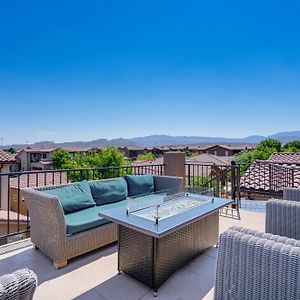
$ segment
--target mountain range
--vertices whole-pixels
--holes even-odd
[[[256,144],[267,138],[271,138],[276,139],[284,143],[295,140],[300,140],[300,131],[292,131],[290,132],[282,132],[267,136],[254,135],[243,138],[228,138],[218,137],[184,136],[156,135],[147,136],[128,139],[119,138],[110,140],[106,139],[100,139],[89,141],[80,141],[57,143],[50,141],[42,141],[31,144],[15,144],[3,146],[3,148],[7,148],[12,147],[18,149],[22,149],[28,147],[75,147],[79,148],[92,147],[104,147],[108,146],[123,147],[154,147],[163,146],[196,145],[221,144]]]

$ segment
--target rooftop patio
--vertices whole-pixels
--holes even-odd
[[[32,245],[29,239],[0,247],[0,276],[25,267],[32,269],[37,274],[39,281],[39,285],[35,294],[34,299],[116,299],[128,299],[132,300],[139,299],[153,299],[152,291],[148,288],[125,274],[117,275],[117,248],[116,244],[111,245],[71,260],[69,264],[64,268],[57,270],[53,267],[52,261],[39,251],[34,250]],[[177,272],[163,284],[159,291],[157,299],[213,299],[213,294],[217,252],[217,248],[211,247]],[[253,206],[254,207],[245,206],[254,211],[241,209],[241,220],[220,216],[220,233],[233,225],[241,226],[262,231],[265,229],[265,215],[259,207]]]

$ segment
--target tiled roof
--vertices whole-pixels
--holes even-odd
[[[3,222],[7,222],[8,218],[8,211],[4,210],[0,210],[0,223]],[[10,222],[17,222],[18,220],[18,214],[16,212],[10,211],[9,212],[9,218]],[[27,222],[27,217],[21,214],[19,214],[19,221],[22,223]]]
[[[163,158],[161,157],[157,157],[159,158],[155,158],[151,160],[147,160],[135,161],[130,165],[134,166],[138,166],[155,165],[162,165],[163,163]]]
[[[27,148],[26,148],[20,151],[20,152],[22,151],[35,153],[39,153],[50,152],[54,151],[59,147],[52,147],[48,148],[40,147],[29,147]]]
[[[264,192],[265,191],[269,191],[271,187],[271,189],[277,191],[282,191],[284,187],[291,187],[300,188],[300,166],[294,165],[282,164],[277,164],[267,161],[256,161],[252,163],[240,180],[242,190],[251,190]],[[271,185],[269,184],[271,179]]]
[[[56,185],[63,184],[67,183],[67,173],[65,172],[59,173],[61,172],[56,172],[58,173],[43,173],[23,174],[18,177],[20,178],[16,177],[10,178],[10,187],[16,188],[21,187],[19,188],[34,187],[38,187],[50,185]]]
[[[15,162],[15,156],[0,149],[0,163],[10,163]]]
[[[277,153],[273,153],[268,160],[269,161],[274,163],[283,164],[293,164],[300,165],[300,152],[279,152]]]
[[[187,163],[202,163],[207,164],[226,165],[230,165],[230,164],[233,159],[233,157],[231,156],[217,156],[210,154],[204,153],[199,155],[187,157],[186,160]]]
[[[52,152],[56,150],[61,149],[65,150],[69,152],[85,152],[95,150],[99,150],[99,148],[95,147],[47,147],[49,148],[43,147],[27,147],[19,152],[24,151],[28,153],[39,153]]]
[[[248,149],[252,149],[254,147],[252,146],[247,145],[241,144],[243,145],[236,144],[238,145],[221,144],[215,144],[217,145],[212,145],[207,147],[205,150],[208,150],[214,148],[221,148],[229,150],[244,150],[248,148]]]

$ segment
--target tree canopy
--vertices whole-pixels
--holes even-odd
[[[285,144],[283,144],[279,141],[274,139],[266,139],[262,141],[261,141],[253,151],[244,151],[240,153],[237,157],[236,161],[239,163],[251,163],[255,161],[256,160],[268,160],[271,155],[272,154],[276,152],[299,152],[300,150],[300,141],[292,141]]]
[[[97,179],[114,177],[118,175],[123,175],[122,172],[131,173],[131,169],[120,170],[110,169],[102,169],[100,168],[121,166],[125,165],[124,154],[113,147],[106,148],[101,148],[99,152],[85,153],[79,153],[79,152],[74,155],[70,154],[67,150],[59,149],[52,155],[53,164],[56,169],[100,169],[93,172],[85,171],[86,172],[76,171],[68,172],[68,176],[72,181],[76,181],[84,179]]]

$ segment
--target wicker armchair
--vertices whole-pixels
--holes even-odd
[[[284,200],[275,199],[271,199],[267,202],[266,207],[266,232],[295,239],[300,240],[300,189],[292,188],[288,188],[283,190],[283,196]]]
[[[293,300],[300,299],[300,241],[268,233],[264,233],[238,227],[232,227],[220,235],[219,250],[217,265],[216,279],[214,300],[250,299],[271,300]]]
[[[29,211],[30,221],[31,240],[37,250],[38,248],[54,261],[54,267],[59,268],[66,266],[69,259],[117,241],[117,226],[112,223],[105,224],[79,233],[68,235],[63,209],[58,198],[49,194],[43,192],[43,190],[54,188],[56,186],[42,187],[37,190],[32,188],[23,189],[22,194],[24,197]],[[181,177],[160,176],[154,176],[154,183],[155,191],[180,187],[183,180]]]
[[[30,300],[32,299],[38,283],[36,274],[32,271],[27,269],[22,269],[14,272],[15,273],[5,275],[0,278],[0,300]]]
[[[270,199],[266,205],[266,233],[256,231],[239,227],[232,227],[220,235],[219,250],[216,278],[215,293],[215,300],[228,299],[266,299],[271,300],[300,299],[300,189],[290,188],[284,190],[283,195],[284,200],[276,199]]]

